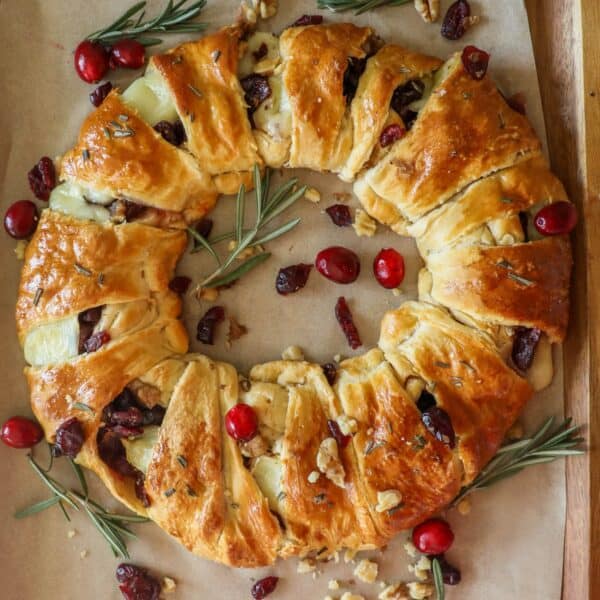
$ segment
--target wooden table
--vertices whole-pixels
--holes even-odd
[[[573,237],[575,262],[570,332],[565,347],[565,410],[576,422],[588,424],[585,434],[590,443],[587,457],[567,459],[567,521],[563,583],[563,600],[598,600],[600,596],[600,399],[600,376],[598,359],[600,347],[600,0],[525,0],[529,14],[545,115],[552,166],[564,183],[583,216]]]

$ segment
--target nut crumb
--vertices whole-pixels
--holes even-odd
[[[28,243],[26,240],[19,240],[16,245],[14,249],[15,254],[17,259],[20,260],[24,260],[25,255],[25,251],[27,247]]]
[[[344,488],[345,470],[340,460],[337,442],[333,437],[328,437],[321,442],[316,458],[318,470],[323,474],[338,487]]]
[[[352,226],[358,236],[372,237],[376,231],[377,225],[376,221],[371,218],[364,210],[360,209],[356,209],[355,214],[354,222]]]
[[[425,600],[431,597],[434,592],[434,588],[432,584],[423,582],[411,582],[407,584],[407,585],[411,600]]]
[[[357,432],[358,428],[357,420],[351,418],[344,414],[343,414],[337,417],[336,421],[343,435],[351,435]]]
[[[392,290],[392,294],[396,297],[400,297],[404,293],[402,289],[400,288],[393,288]]]
[[[169,577],[165,576],[162,580],[162,592],[166,594],[172,593],[174,592],[176,588],[176,584],[175,580]]]
[[[350,193],[344,192],[335,192],[337,193],[333,193],[333,197],[337,202],[342,203],[348,202],[352,199],[352,195]]]
[[[344,562],[347,564],[353,561],[358,551],[356,550],[348,549],[345,551],[344,558]]]
[[[465,498],[457,505],[457,509],[459,513],[463,516],[465,516],[469,514],[471,510],[471,502],[470,498]]]
[[[506,434],[506,438],[511,441],[518,441],[524,437],[524,430],[522,424],[516,421]]]
[[[362,595],[354,594],[350,592],[346,592],[342,595],[341,600],[365,600],[365,599]]]
[[[397,490],[387,490],[385,491],[377,492],[377,504],[375,508],[376,512],[381,513],[385,512],[400,505],[402,501],[402,494]]]
[[[378,600],[409,600],[408,589],[404,583],[398,583],[386,586],[383,590],[378,596]]]
[[[428,581],[430,573],[432,567],[430,559],[426,556],[421,556],[418,562],[415,564],[414,569],[415,576],[421,581]]]
[[[305,559],[299,560],[297,568],[297,573],[302,574],[311,573],[315,571],[316,567],[316,562],[312,559]]]
[[[67,537],[70,539],[74,537],[77,533],[78,532],[74,529],[72,529],[67,532]]]
[[[335,354],[333,358],[334,362],[339,363],[341,362],[342,358],[340,354]]]
[[[80,552],[80,558],[83,559],[87,558],[89,555],[89,551],[86,549],[85,549]]]
[[[328,589],[331,590],[337,590],[340,588],[340,584],[339,580],[335,579],[331,579],[328,583]]]
[[[312,187],[307,189],[304,195],[304,198],[313,203],[319,203],[321,199],[321,196],[319,191],[315,188],[312,188]]]
[[[303,361],[305,358],[304,354],[301,348],[296,345],[292,345],[287,348],[283,351],[281,356],[283,360],[288,360]]]
[[[219,295],[219,290],[216,288],[209,288],[197,287],[195,291],[195,295],[197,300],[203,300],[209,302],[214,302],[218,299]]]
[[[410,557],[415,558],[417,555],[417,550],[412,541],[408,540],[404,545],[404,548],[406,552]]]
[[[421,16],[425,22],[430,23],[435,22],[439,16],[440,4],[440,0],[414,0],[415,7],[417,11]]]
[[[240,445],[240,450],[243,456],[250,458],[255,458],[266,454],[269,449],[269,445],[265,439],[259,434],[254,436],[250,441],[246,442],[242,442]]]
[[[308,476],[307,478],[309,482],[309,483],[313,484],[317,482],[320,477],[320,473],[317,471],[312,471]]]
[[[229,321],[229,328],[227,336],[227,341],[230,345],[234,341],[235,341],[247,334],[248,330],[245,326],[241,324],[234,318],[230,316]]]
[[[362,559],[354,570],[353,574],[360,580],[366,583],[373,583],[376,581],[378,573],[378,564],[374,562],[367,559]]]

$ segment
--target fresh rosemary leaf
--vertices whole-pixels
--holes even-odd
[[[317,7],[322,9],[326,8],[336,12],[342,12],[352,10],[358,15],[384,5],[397,6],[404,5],[412,0],[317,0]]]
[[[75,472],[80,484],[82,490],[85,497],[88,498],[88,488],[86,480],[82,470],[80,466],[76,463],[75,463],[73,459],[69,458],[69,462]]]
[[[268,216],[265,216],[262,222],[262,225],[266,225],[272,220],[288,208],[294,203],[301,197],[303,196],[306,191],[307,187],[303,186],[297,190],[287,198],[284,199],[269,211]]]
[[[76,409],[91,413],[91,414],[95,414],[93,409],[88,405],[84,403],[78,402],[74,402],[71,406]]]
[[[436,592],[437,600],[444,600],[445,596],[445,590],[442,571],[440,563],[437,558],[432,558],[432,570],[433,580]]]
[[[206,239],[193,229],[188,227],[187,230],[190,235],[205,249],[211,254],[218,264],[222,264],[221,263],[220,259],[210,243]]]
[[[234,270],[222,277],[210,280],[211,287],[219,287],[230,283],[240,278],[240,277],[268,259],[272,254],[268,252],[263,252],[265,253],[258,254],[251,257]]]
[[[61,501],[60,497],[56,495],[46,500],[39,502],[28,507],[15,512],[14,517],[17,519],[22,519],[33,515],[43,511],[55,505]]]
[[[236,233],[235,238],[238,245],[241,243],[243,226],[245,205],[245,187],[243,183],[239,189],[236,200]]]
[[[286,233],[292,229],[300,223],[301,219],[299,217],[290,221],[278,228],[270,232],[252,243],[252,246],[257,246],[269,242]]]

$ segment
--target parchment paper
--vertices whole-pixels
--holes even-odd
[[[334,177],[297,172],[302,181],[320,188],[323,200],[316,206],[302,200],[289,214],[303,217],[299,228],[269,246],[274,257],[218,299],[250,332],[227,350],[223,326],[213,348],[195,348],[244,369],[257,362],[276,359],[288,344],[300,345],[310,360],[325,361],[337,354],[351,354],[332,313],[337,296],[347,296],[366,348],[376,343],[382,313],[416,294],[416,277],[420,262],[413,242],[379,228],[374,238],[357,238],[352,229],[336,229],[322,211],[336,201],[331,194],[351,190]],[[131,2],[121,0],[0,0],[0,69],[2,80],[0,99],[0,172],[2,211],[17,199],[31,197],[25,173],[44,153],[55,157],[73,143],[83,117],[91,110],[87,95],[93,89],[77,79],[72,66],[72,50],[84,35],[114,20]],[[565,500],[564,465],[560,462],[548,466],[536,467],[473,497],[473,511],[466,518],[453,511],[447,513],[457,538],[448,558],[462,569],[463,581],[457,589],[446,588],[450,600],[556,599],[560,598]],[[12,518],[14,510],[49,496],[26,463],[25,453],[0,447],[0,531],[2,598],[12,600],[120,599],[113,573],[118,563],[89,521],[77,514],[69,524],[56,508],[19,522]],[[412,7],[385,8],[358,18],[325,13],[327,20],[347,20],[371,25],[386,39],[444,57],[470,43],[491,50],[493,75],[506,93],[524,92],[529,116],[543,140],[545,132],[526,14],[522,0],[482,0],[472,3],[474,14],[482,14],[482,22],[457,43],[448,42],[439,35],[440,24],[425,25]],[[352,580],[354,564],[324,565],[320,576],[296,575],[296,560],[258,571],[235,571],[192,556],[157,527],[147,523],[136,527],[141,539],[129,544],[132,561],[174,578],[179,583],[173,598],[248,598],[252,579],[273,573],[283,577],[273,598],[285,599],[339,597],[343,591],[327,592],[328,579]],[[30,414],[21,355],[16,338],[13,314],[20,265],[13,254],[14,240],[0,234],[0,249],[4,267],[0,273],[2,402],[0,420],[15,414]],[[352,286],[338,286],[326,281],[313,270],[305,290],[284,299],[274,292],[275,273],[283,265],[313,261],[317,250],[335,243],[352,247],[362,258],[362,274]],[[401,299],[378,287],[370,273],[372,260],[380,247],[395,246],[406,257],[407,271]],[[531,402],[523,419],[527,429],[537,426],[545,415],[562,413],[562,377],[559,369],[552,386]],[[381,568],[380,580],[410,579],[401,536],[382,553],[373,553]],[[277,32],[305,12],[315,13],[314,2],[281,0],[278,17],[262,26]],[[238,0],[210,0],[203,16],[214,28],[232,21]],[[204,256],[186,257],[178,269],[198,281],[212,266]],[[186,302],[186,320],[192,339],[198,317],[209,307],[190,296]],[[230,228],[232,201],[226,197],[214,214],[218,229]],[[116,505],[91,474],[92,494],[110,506]],[[361,590],[367,598],[377,598],[379,587],[354,585],[343,589]],[[68,465],[55,467],[61,479],[73,481]],[[121,71],[111,81],[126,84],[134,75]],[[167,36],[167,45],[174,45],[179,38]],[[155,0],[149,8],[164,4]]]

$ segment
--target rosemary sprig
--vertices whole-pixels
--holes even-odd
[[[201,282],[200,286],[218,287],[231,283],[269,258],[270,252],[263,252],[253,255],[236,268],[231,270],[232,264],[244,250],[262,245],[277,238],[291,230],[300,222],[300,218],[293,219],[275,229],[262,234],[264,227],[296,202],[306,192],[306,185],[296,189],[298,181],[295,177],[282,185],[269,197],[270,173],[268,169],[262,178],[259,169],[255,164],[254,173],[254,181],[257,213],[255,225],[250,229],[244,229],[246,198],[245,185],[240,187],[236,201],[236,211],[233,231],[218,236],[209,241],[191,228],[187,230],[197,243],[191,252],[195,253],[206,249],[216,261],[218,267]],[[221,259],[217,253],[215,245],[226,240],[235,240],[236,246],[226,258]]]
[[[147,2],[143,1],[136,3],[115,21],[108,26],[89,35],[87,39],[108,44],[124,38],[136,39],[145,46],[160,44],[163,39],[144,36],[150,33],[188,33],[202,31],[208,26],[204,23],[189,22],[199,14],[206,4],[206,0],[199,0],[186,7],[187,0],[180,0],[176,2],[169,0],[161,13],[157,16],[144,22]]]
[[[523,470],[526,466],[551,462],[561,457],[584,454],[584,450],[577,448],[585,439],[578,436],[580,426],[572,426],[570,417],[564,421],[551,432],[555,417],[549,417],[531,438],[521,440],[501,447],[496,455],[472,482],[461,490],[460,494],[453,500],[453,505],[457,505],[462,499],[476,490],[488,487]]]
[[[438,558],[432,558],[432,572],[434,585],[436,592],[436,596],[437,600],[445,600],[445,589],[444,585],[442,568]]]
[[[68,520],[70,519],[64,504],[76,511],[83,510],[108,543],[115,557],[129,558],[125,537],[136,538],[135,534],[128,528],[127,524],[146,522],[147,518],[136,515],[123,515],[110,512],[96,502],[89,498],[87,483],[83,472],[79,465],[69,459],[80,483],[82,492],[75,491],[67,488],[49,475],[52,464],[45,470],[37,463],[30,453],[28,459],[30,465],[42,481],[53,493],[52,497],[15,512],[15,518],[20,519],[34,515],[56,505],[60,507]]]
[[[335,12],[342,12],[350,10],[353,10],[356,15],[372,10],[383,5],[398,6],[411,2],[411,0],[317,0],[317,6],[321,9],[329,9]]]

